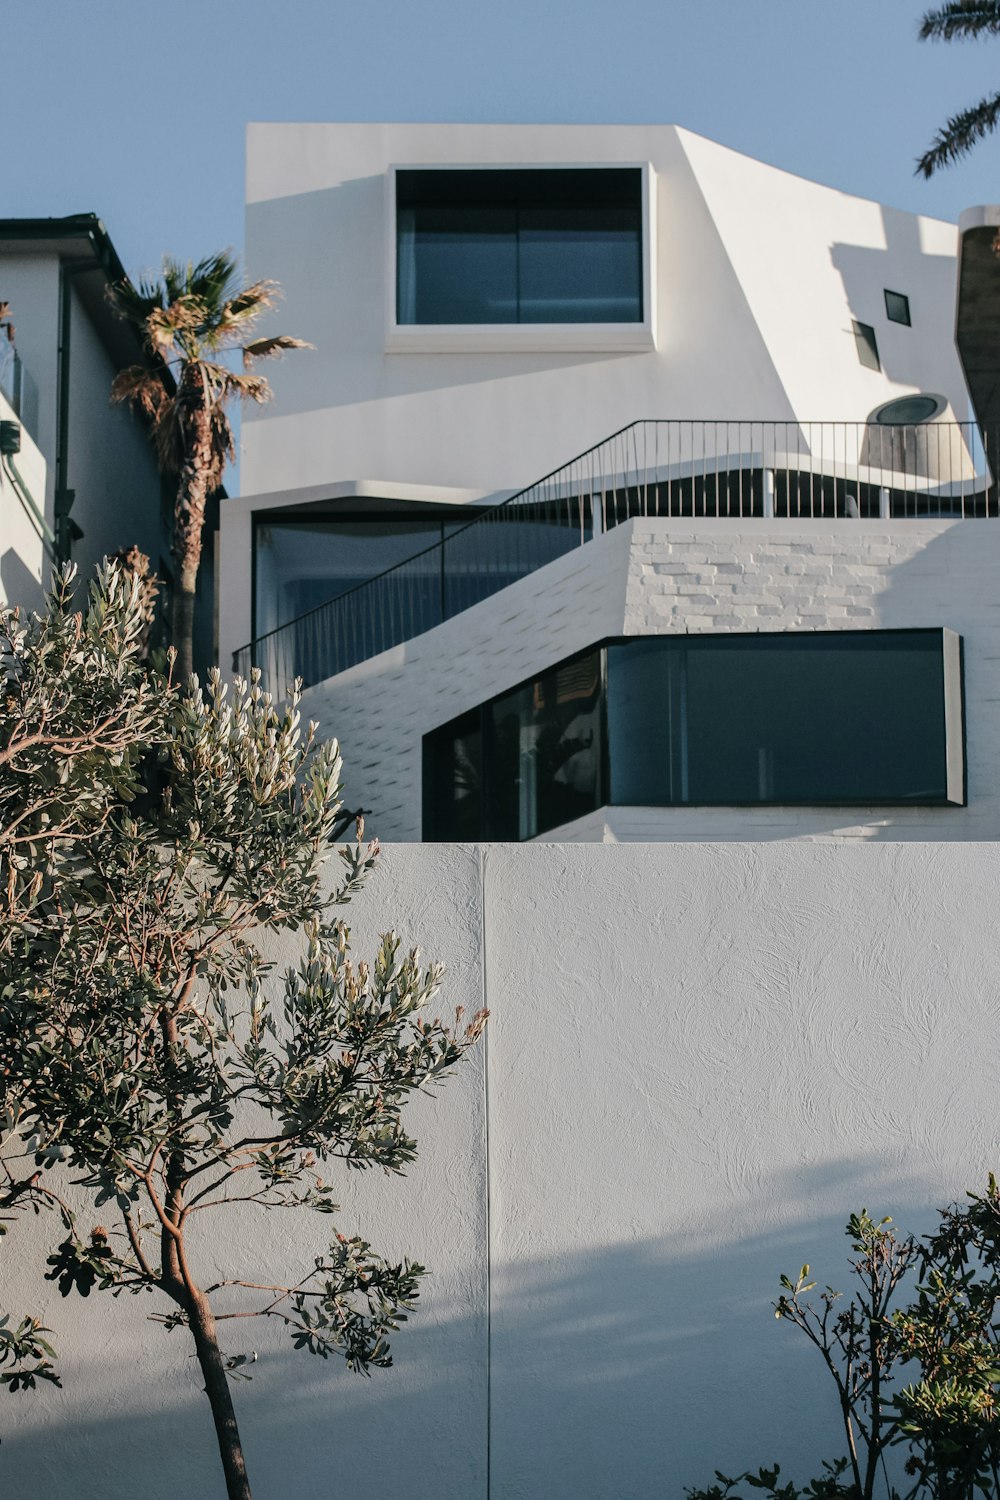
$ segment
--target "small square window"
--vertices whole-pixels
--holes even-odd
[[[859,361],[862,366],[879,372],[881,368],[874,327],[852,319],[852,325]]]
[[[887,318],[891,321],[907,326],[911,326],[910,306],[908,297],[904,294],[885,289],[884,294]]]

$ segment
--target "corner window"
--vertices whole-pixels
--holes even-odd
[[[584,653],[424,736],[424,837],[430,840],[522,840],[537,836],[608,804],[640,806],[798,806],[961,805],[965,799],[960,638],[948,630],[929,630],[663,636],[617,642]]]
[[[398,325],[587,324],[643,323],[642,171],[639,167],[597,168],[399,169],[396,174],[396,320]]]

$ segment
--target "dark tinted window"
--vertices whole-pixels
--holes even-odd
[[[435,840],[481,838],[499,841],[517,841],[533,837],[596,809],[602,802],[601,745],[601,651],[595,650],[572,660],[424,737],[424,835]],[[466,794],[473,763],[477,769],[477,804],[474,814]]]
[[[719,636],[683,640],[669,637],[608,648],[610,801],[635,805],[784,803],[795,805],[948,801],[944,680],[941,631]]]
[[[575,169],[404,170],[397,173],[397,321],[402,324],[642,322],[641,173],[638,168]]]
[[[961,803],[963,796],[960,639],[946,630],[916,630],[658,637],[624,642],[582,655],[424,737],[424,832],[427,839],[474,838],[514,841],[534,837],[608,803],[633,806],[782,804],[795,806]]]

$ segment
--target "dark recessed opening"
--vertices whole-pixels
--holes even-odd
[[[910,306],[908,297],[904,294],[885,289],[884,294],[887,318],[891,321],[907,326],[911,326]]]
[[[965,801],[960,638],[945,629],[663,636],[612,642],[579,655],[427,734],[423,742],[425,839],[515,841],[533,838],[605,806],[814,806],[960,805]]]
[[[397,320],[400,325],[531,323],[642,323],[642,176],[640,168],[408,169],[397,171]]]
[[[879,372],[881,368],[874,327],[852,319],[852,325],[859,362],[865,367]]]

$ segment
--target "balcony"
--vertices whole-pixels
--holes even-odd
[[[876,520],[893,526],[917,519],[990,519],[1000,517],[1000,497],[991,459],[998,435],[983,436],[975,423],[929,422],[915,424],[664,420],[635,422],[500,504],[480,513],[445,538],[254,640],[234,653],[234,669],[245,676],[256,665],[268,690],[282,696],[297,677],[308,687],[431,629],[576,548],[593,543],[620,523],[638,517],[781,521]]]

